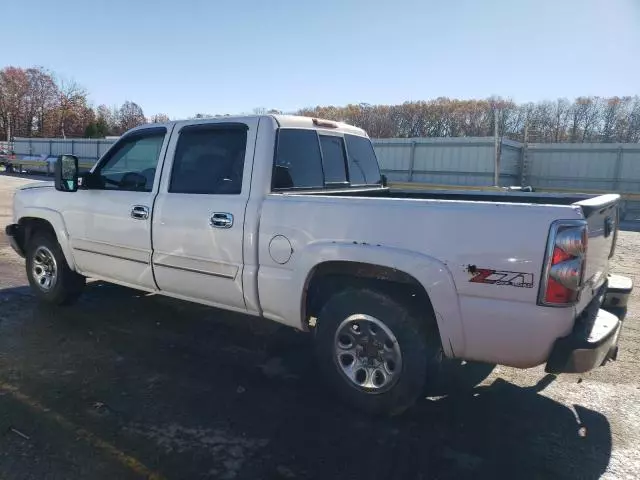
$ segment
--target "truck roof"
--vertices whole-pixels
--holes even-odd
[[[290,115],[272,115],[281,127],[290,128],[319,128],[313,123],[314,117]],[[315,118],[315,120],[336,123],[341,130],[346,131],[359,135],[366,135],[366,132],[362,129],[343,122]]]
[[[239,122],[251,118],[260,118],[264,117],[274,119],[280,127],[287,128],[324,128],[320,125],[315,125],[314,120],[322,122],[329,122],[335,124],[341,131],[355,134],[361,136],[366,136],[366,132],[362,129],[342,122],[320,119],[312,117],[292,115],[267,114],[261,115],[244,115],[204,118],[200,120],[218,120],[222,119],[232,122]],[[176,124],[193,121],[195,119],[185,119],[162,123],[145,124],[135,127],[132,131],[137,129],[162,126],[166,127]]]

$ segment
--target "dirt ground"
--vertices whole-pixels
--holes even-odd
[[[201,479],[365,478],[369,479],[484,478],[515,476],[522,478],[640,478],[640,334],[639,330],[640,290],[636,289],[622,333],[619,360],[584,376],[546,376],[542,367],[525,371],[499,367],[475,390],[454,396],[424,399],[411,411],[396,419],[372,419],[344,407],[325,391],[311,357],[308,337],[264,321],[95,282],[89,285],[83,298],[72,308],[54,309],[39,306],[26,286],[23,262],[11,249],[0,233],[0,479],[121,479],[134,478]],[[615,271],[640,279],[640,232],[621,231],[615,261]],[[11,195],[16,186],[32,181],[0,176],[0,227],[11,221]]]

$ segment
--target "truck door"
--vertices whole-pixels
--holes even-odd
[[[240,122],[226,122],[222,120],[194,121],[177,124],[171,139],[159,193],[154,206],[152,237],[153,245],[153,268],[157,284],[160,289],[177,297],[242,311],[246,309],[242,283],[244,227],[245,210],[249,196],[251,173],[258,119],[250,118]]]
[[[65,221],[68,226],[75,262],[84,274],[148,289],[155,289],[151,265],[151,209],[160,181],[160,165],[168,144],[168,132],[166,126],[137,129],[123,136],[105,155],[93,171],[95,179],[90,189],[80,189],[70,197],[74,205],[65,212]]]

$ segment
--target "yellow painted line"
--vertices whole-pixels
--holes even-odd
[[[64,428],[73,432],[77,437],[81,438],[94,447],[100,450],[114,458],[122,465],[132,471],[136,474],[149,480],[165,480],[162,475],[151,470],[135,458],[123,452],[112,444],[102,439],[85,429],[79,427],[61,415],[44,406],[40,403],[23,393],[15,386],[0,381],[0,390],[12,396],[12,397],[48,419],[57,423]]]

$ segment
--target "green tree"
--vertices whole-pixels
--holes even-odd
[[[95,123],[96,129],[96,136],[100,138],[103,138],[110,134],[110,130],[109,125],[107,119],[102,116],[99,116],[96,121]]]
[[[84,133],[84,137],[87,138],[97,138],[98,136],[98,132],[96,122],[90,122],[86,127]]]

